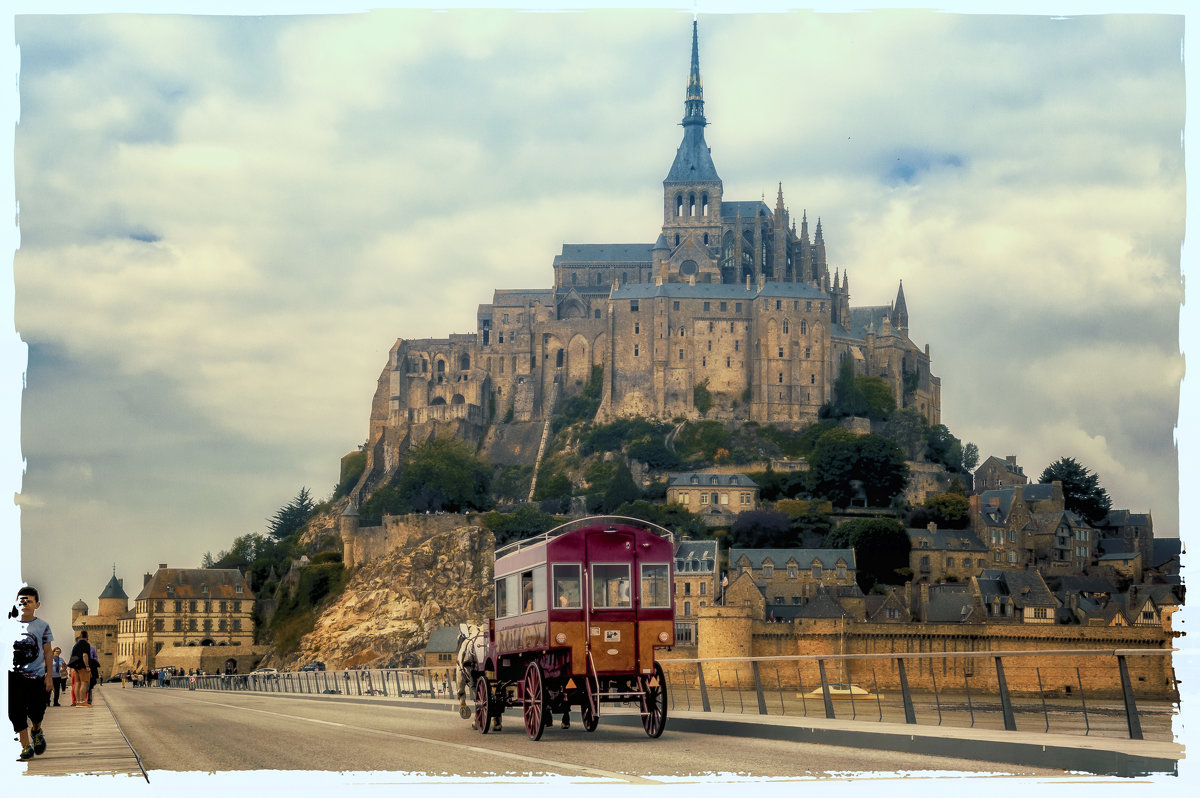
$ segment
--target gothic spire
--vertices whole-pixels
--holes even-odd
[[[893,306],[894,325],[900,329],[907,329],[909,324],[908,313],[904,296],[902,280],[901,280],[895,302]]]
[[[690,68],[685,95],[685,114],[681,123],[684,128],[684,136],[665,183],[706,181],[720,181],[704,138],[704,128],[707,124],[703,110],[703,91],[699,68],[698,43],[698,23],[694,19]]]

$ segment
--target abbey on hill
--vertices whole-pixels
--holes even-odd
[[[784,204],[782,184],[773,209],[764,202],[728,200],[704,136],[706,124],[699,61],[698,33],[694,22],[681,145],[663,183],[663,214],[652,244],[567,244],[554,259],[552,288],[495,291],[491,303],[479,305],[477,331],[438,339],[396,340],[373,401],[367,452],[371,470],[391,470],[406,444],[427,438],[434,426],[449,424],[459,436],[478,439],[492,420],[535,422],[549,417],[558,401],[581,391],[598,368],[603,380],[598,420],[632,415],[660,419],[700,417],[693,403],[697,386],[705,386],[714,403],[706,416],[801,427],[816,420],[819,408],[829,400],[841,359],[850,358],[857,374],[883,377],[892,387],[898,407],[917,407],[931,425],[940,423],[940,379],[931,374],[928,345],[922,351],[908,338],[909,321],[902,284],[891,306],[851,307],[848,274],[830,269],[820,219],[811,238],[806,213],[798,225]]]

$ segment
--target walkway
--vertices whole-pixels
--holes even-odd
[[[121,689],[120,685],[112,683],[95,690],[92,708],[71,707],[68,703],[47,709],[43,724],[47,745],[45,753],[17,766],[24,769],[27,775],[60,776],[75,774],[106,774],[145,777],[139,761],[126,740],[104,697],[105,690]],[[18,747],[13,743],[14,759]]]

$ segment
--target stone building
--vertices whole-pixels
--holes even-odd
[[[971,530],[940,529],[932,522],[924,529],[907,529],[911,545],[910,562],[914,581],[935,583],[948,580],[963,581],[979,574],[989,565],[990,557],[988,549]]]
[[[716,540],[695,540],[684,538],[678,542],[675,553],[674,598],[676,621],[676,640],[679,645],[695,645],[698,609],[718,602],[719,586],[718,544]]]
[[[226,660],[233,660],[239,672],[248,672],[260,654],[254,647],[254,597],[248,578],[238,569],[197,569],[169,568],[164,562],[154,573],[145,575],[142,589],[134,601],[134,606],[121,618],[118,634],[117,670],[139,670],[195,662],[193,666],[208,670],[225,669]],[[220,647],[209,656],[214,661],[201,666],[198,654],[185,650],[197,647]]]
[[[745,474],[726,474],[709,472],[671,473],[668,478],[666,500],[702,517],[708,526],[726,526],[731,525],[738,513],[759,509],[759,486]]]
[[[581,392],[594,376],[600,381],[599,420],[638,415],[657,419],[700,418],[694,399],[703,387],[712,403],[704,416],[802,427],[816,420],[819,408],[829,400],[840,361],[850,359],[857,373],[885,378],[899,407],[916,407],[931,425],[940,423],[940,379],[931,373],[929,347],[919,348],[909,337],[909,316],[902,284],[889,305],[851,307],[848,273],[832,266],[821,220],[811,230],[805,211],[797,222],[786,205],[781,184],[773,207],[765,201],[727,199],[703,131],[707,125],[700,75],[698,33],[694,24],[681,144],[663,182],[662,216],[647,225],[652,243],[565,244],[552,263],[553,282],[550,288],[496,290],[490,302],[478,306],[476,331],[437,339],[397,340],[391,349],[372,404],[365,470],[353,498],[392,472],[404,448],[442,431],[478,441],[492,422],[536,422],[549,417],[558,401]]]
[[[1009,485],[997,490],[988,490],[970,497],[970,515],[973,528],[979,538],[990,550],[990,568],[1018,568],[1028,566],[1043,568],[1049,573],[1068,574],[1082,573],[1096,559],[1097,533],[1085,520],[1065,508],[1061,482],[1047,484]]]
[[[801,606],[817,596],[819,588],[833,589],[853,586],[857,589],[855,556],[854,549],[763,549],[731,548],[729,558],[731,580],[748,575],[762,592],[765,602],[769,606]]]
[[[972,593],[986,611],[988,622],[993,623],[1006,621],[1055,625],[1060,604],[1048,587],[1038,571],[1031,569],[1022,570],[988,569],[971,580]]]
[[[101,678],[107,678],[116,670],[119,648],[118,628],[121,618],[126,614],[128,607],[128,598],[123,589],[123,580],[116,577],[114,566],[112,576],[98,597],[97,613],[90,615],[88,605],[80,599],[71,608],[71,624],[75,639],[81,631],[87,630],[89,642],[96,648],[99,659]],[[61,644],[63,651],[68,652],[71,644]]]
[[[1012,485],[1028,485],[1028,477],[1024,475],[1023,468],[1016,464],[1016,455],[1009,455],[1003,460],[993,456],[988,457],[975,471],[973,477],[974,488],[977,493],[989,490],[997,490]]]

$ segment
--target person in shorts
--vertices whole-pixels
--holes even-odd
[[[79,632],[79,638],[75,643],[72,649],[68,664],[73,673],[74,692],[72,706],[87,706],[90,702],[90,658],[91,646],[87,638],[88,634],[86,630]]]
[[[53,689],[51,645],[53,638],[49,625],[34,615],[40,604],[38,591],[29,585],[19,589],[17,596],[17,609],[10,616],[19,614],[19,623],[13,646],[13,662],[8,679],[8,707],[10,720],[21,744],[20,760],[28,760],[46,751],[46,741],[41,727],[46,707],[47,693]]]

